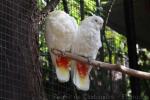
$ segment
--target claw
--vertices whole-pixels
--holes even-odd
[[[59,51],[61,52],[61,56],[65,56],[65,51]]]
[[[88,62],[91,66],[92,62],[91,60],[93,60],[92,57],[86,57],[88,61]]]
[[[65,51],[64,50],[60,50],[52,48],[51,51],[54,55],[55,54],[54,50],[57,50],[55,51],[60,52],[61,55],[59,56],[65,56]]]

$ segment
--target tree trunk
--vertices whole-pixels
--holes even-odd
[[[31,18],[32,13],[35,8],[35,4],[34,0],[1,0],[0,5],[0,57],[0,100],[43,100],[41,86],[41,77],[39,64],[38,57],[38,40],[37,35],[35,32],[35,26],[32,21]]]
[[[135,26],[134,17],[133,0],[124,0],[124,10],[126,25],[127,40],[128,48],[129,64],[129,66],[130,68],[139,70],[138,64],[137,61],[138,61],[137,57],[136,42],[136,35]],[[141,91],[140,86],[140,79],[132,77],[130,77],[130,82],[132,94],[132,100],[139,100],[141,98],[140,95]]]

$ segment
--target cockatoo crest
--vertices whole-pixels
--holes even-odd
[[[84,19],[81,23],[81,24],[86,25],[87,25],[91,28],[93,28],[99,31],[102,29],[103,23],[104,22],[102,18],[98,16],[94,15],[89,17],[88,17]]]

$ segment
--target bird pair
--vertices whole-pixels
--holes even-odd
[[[55,66],[56,72],[57,77],[60,82],[65,82],[69,81],[70,77],[70,69],[71,71],[71,77],[75,86],[77,87],[77,89],[85,91],[89,90],[90,84],[90,82],[89,75],[92,68],[92,66],[78,61],[75,61],[63,56],[58,56],[52,53],[51,50],[52,49],[57,49],[63,51],[71,51],[71,53],[73,53],[92,59],[96,59],[96,56],[98,52],[98,49],[102,46],[100,36],[100,31],[103,25],[103,19],[100,17],[95,15],[91,16],[88,17],[83,20],[79,26],[77,24],[76,20],[68,14],[62,11],[53,11],[52,13],[51,11],[46,20],[46,32],[45,34],[46,42],[48,46],[52,60],[53,65]]]

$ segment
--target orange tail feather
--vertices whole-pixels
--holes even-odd
[[[71,59],[70,59],[67,57],[58,56],[56,59],[56,62],[57,66],[62,68],[67,69],[69,68],[69,66]]]
[[[77,62],[77,69],[81,78],[84,78],[88,73],[88,65],[84,63],[80,62]]]

